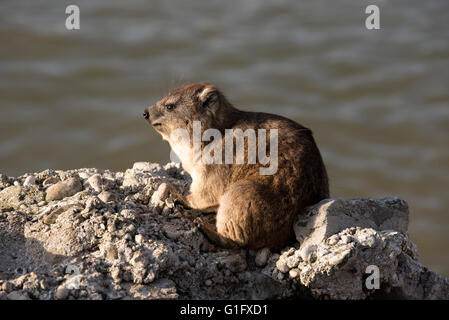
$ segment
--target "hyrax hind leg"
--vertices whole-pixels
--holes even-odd
[[[209,240],[218,245],[226,248],[243,247],[254,249],[265,247],[275,248],[279,248],[285,244],[291,235],[291,211],[286,208],[282,205],[282,199],[274,194],[268,187],[249,180],[241,180],[231,185],[225,194],[221,197],[216,219],[216,225],[217,231],[204,224],[199,226]]]

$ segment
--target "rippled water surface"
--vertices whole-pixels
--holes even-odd
[[[204,80],[217,84],[233,103],[241,109],[276,113],[290,117],[313,129],[330,175],[332,196],[343,198],[401,196],[409,202],[411,214],[410,235],[419,247],[421,262],[449,277],[449,187],[449,1],[411,1],[265,1],[262,6],[260,1],[76,1],[81,11],[81,30],[68,32],[65,28],[65,11],[68,1],[1,1],[0,11],[0,170],[12,176],[53,168],[99,167],[123,171],[137,161],[165,162],[169,160],[169,148],[140,117],[144,107],[153,103],[170,89],[186,83]],[[381,12],[381,30],[369,31],[364,26],[365,6],[377,3]]]

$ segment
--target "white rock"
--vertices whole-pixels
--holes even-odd
[[[158,188],[153,194],[151,197],[150,202],[153,206],[158,207],[160,207],[164,205],[164,202],[167,198],[170,190],[168,184],[164,183],[161,183]]]
[[[298,215],[293,226],[297,241],[301,244],[300,250],[304,251],[309,245],[317,245],[331,236],[351,227],[371,228],[375,230],[395,230],[406,234],[408,226],[408,204],[402,199],[394,197],[379,199],[355,199],[351,200],[335,199],[326,199],[315,205],[308,207],[302,214]],[[343,243],[349,243],[351,239],[345,238]],[[335,240],[331,240],[333,244]]]
[[[34,176],[28,176],[25,180],[23,185],[26,186],[36,185],[36,182]]]
[[[81,179],[85,180],[90,179],[88,178],[92,175],[85,171],[80,171],[78,174]]]
[[[102,190],[103,180],[100,174],[93,174],[87,181],[87,183],[97,192],[101,192]]]
[[[138,162],[134,163],[134,164],[132,169],[135,170],[151,170],[151,167],[149,162]]]
[[[144,239],[142,234],[137,234],[135,237],[135,242],[138,244],[142,244]]]
[[[307,261],[309,262],[312,256],[316,251],[317,249],[317,245],[308,245],[308,246],[304,248],[302,247],[300,250],[300,257],[301,257],[303,261]]]
[[[285,258],[280,258],[276,263],[276,265],[277,269],[283,273],[285,273],[289,271],[289,269],[285,260]]]
[[[300,273],[298,269],[292,269],[289,271],[289,275],[292,279],[293,278],[299,277],[298,276]]]
[[[67,299],[68,295],[69,295],[70,291],[65,285],[60,285],[56,290],[55,294],[55,298],[59,300],[63,300]]]

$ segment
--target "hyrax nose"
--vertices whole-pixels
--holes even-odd
[[[149,113],[146,109],[143,114],[143,116],[147,121],[149,118]]]

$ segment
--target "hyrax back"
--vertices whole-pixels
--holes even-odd
[[[170,145],[180,158],[184,168],[193,178],[188,196],[177,195],[184,204],[194,209],[217,212],[216,221],[216,228],[203,223],[199,227],[212,242],[224,247],[243,247],[254,249],[265,247],[280,249],[291,238],[293,218],[307,206],[316,203],[329,196],[328,178],[321,156],[310,130],[291,120],[277,115],[264,113],[244,112],[233,107],[216,87],[207,83],[185,85],[171,92],[158,102],[145,110],[144,116]],[[237,161],[237,147],[235,143],[230,153],[233,160],[229,164],[229,147],[226,143],[226,132],[240,132],[248,132],[249,128],[257,132],[266,131],[266,146],[258,144],[262,136],[258,136],[256,151],[250,147],[249,137],[244,139],[244,161]],[[275,170],[268,174],[261,174],[270,164],[248,161],[255,151],[258,155],[261,150],[270,157],[275,148],[271,148],[277,141],[277,159],[273,158]],[[206,150],[213,150],[212,155],[220,154],[213,163],[206,163],[202,157],[198,162],[198,154],[203,155]],[[195,124],[201,123],[200,131],[202,139],[199,144],[200,150],[195,145]],[[188,133],[189,139],[180,139],[175,133],[180,129]],[[213,139],[204,134],[207,129],[216,129]],[[277,128],[277,139],[271,139],[275,134]]]

